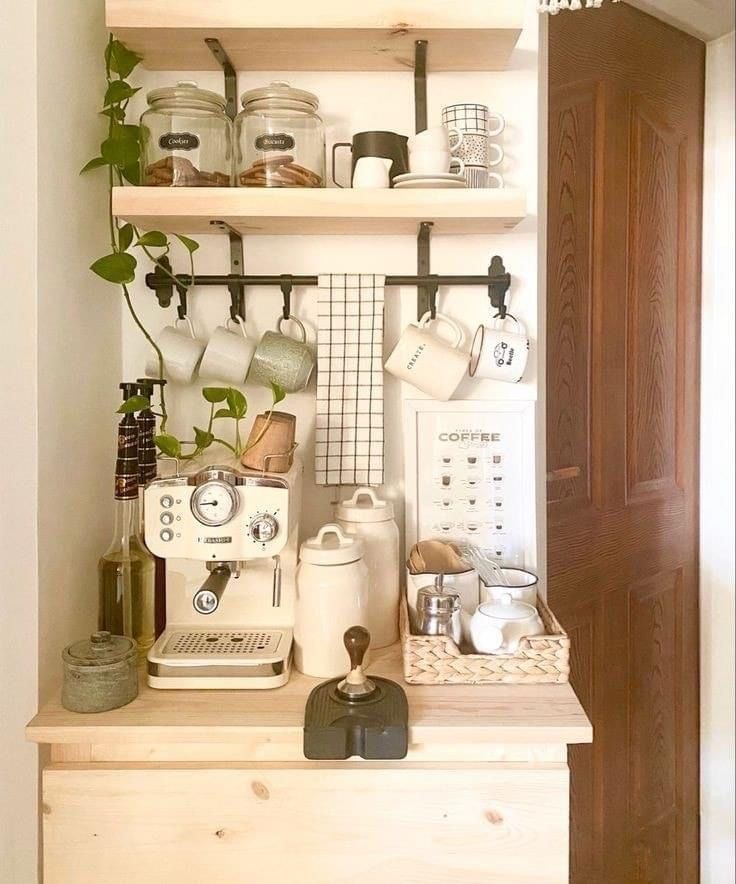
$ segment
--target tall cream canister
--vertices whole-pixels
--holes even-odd
[[[368,569],[369,585],[367,616],[367,627],[371,635],[371,648],[380,648],[388,646],[398,641],[398,619],[400,587],[399,532],[394,517],[394,511],[392,502],[379,499],[371,487],[360,487],[349,500],[341,502],[336,509],[336,521],[347,534],[358,537],[364,542],[364,559]]]
[[[363,560],[364,546],[360,538],[347,536],[337,524],[327,524],[321,528],[317,535],[302,543],[296,575],[296,612],[294,632],[294,655],[296,667],[303,673],[315,677],[329,678],[343,675],[350,670],[350,661],[343,640],[344,632],[352,626],[367,626],[368,570]]]

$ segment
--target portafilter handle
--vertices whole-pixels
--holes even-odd
[[[376,685],[366,677],[362,669],[363,660],[370,643],[370,632],[361,626],[352,626],[344,633],[343,640],[350,659],[350,671],[345,678],[337,687],[337,694],[343,699],[354,701],[365,699],[373,694],[376,690]]]

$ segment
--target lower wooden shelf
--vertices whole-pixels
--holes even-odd
[[[113,192],[113,211],[116,216],[131,222],[141,229],[193,235],[220,232],[214,222],[223,222],[242,234],[276,234],[305,235],[416,234],[420,221],[433,221],[436,234],[468,234],[501,233],[514,228],[526,215],[526,198],[524,192],[516,189],[474,189],[360,190],[329,188],[317,189],[116,187]]]

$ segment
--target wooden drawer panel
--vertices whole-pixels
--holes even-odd
[[[568,881],[568,769],[494,769],[489,766],[470,769],[371,769],[307,766],[291,767],[199,766],[183,767],[58,765],[44,770],[44,863],[46,884],[128,884],[132,881],[154,881],[158,884],[263,881],[306,884],[447,884],[452,881],[485,884],[555,884]]]

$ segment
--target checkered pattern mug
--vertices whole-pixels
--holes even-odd
[[[494,112],[490,112],[487,106],[474,103],[463,103],[447,106],[442,111],[442,122],[445,126],[455,128],[465,133],[485,135],[493,137],[498,135],[505,129],[505,121],[502,115]]]

